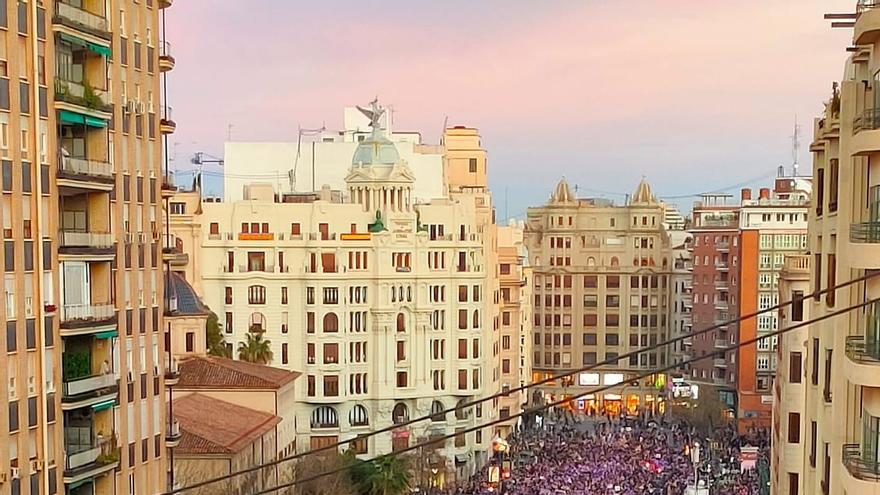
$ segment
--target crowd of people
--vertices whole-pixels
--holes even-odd
[[[634,418],[597,418],[575,417],[565,412],[558,412],[537,426],[520,430],[508,438],[511,448],[508,478],[501,481],[501,493],[509,495],[556,495],[569,494],[598,495],[684,495],[688,487],[694,485],[695,471],[690,453],[695,442],[701,443],[699,473],[700,487],[719,495],[760,495],[758,469],[740,470],[740,447],[747,445],[758,447],[760,457],[769,453],[769,436],[766,431],[756,429],[740,436],[732,425],[716,430],[709,438],[699,438],[694,429],[681,421],[663,416],[644,415]],[[448,489],[448,495],[482,495],[498,493],[498,486],[488,482],[488,469],[484,470],[471,480]]]

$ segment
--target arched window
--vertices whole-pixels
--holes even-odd
[[[369,418],[367,409],[363,405],[357,404],[351,410],[349,416],[349,421],[351,426],[369,426]]]
[[[254,332],[263,332],[266,327],[266,323],[264,315],[261,313],[252,313],[249,320],[249,331]]]
[[[333,333],[338,332],[338,319],[335,313],[326,313],[323,319],[323,332],[328,333]]]
[[[590,267],[594,267],[596,263],[594,257],[588,257],[587,262],[587,266]]]
[[[614,256],[612,256],[610,263],[611,267],[618,267],[619,265],[619,261],[618,257]]]
[[[393,407],[392,418],[394,424],[400,424],[409,420],[408,407],[403,403],[398,403]]]
[[[333,428],[338,427],[338,418],[336,410],[331,406],[321,406],[314,410],[312,414],[310,423],[312,428]]]
[[[440,401],[433,401],[431,407],[431,422],[437,422],[446,421],[446,415],[444,412],[445,408],[444,404]]]
[[[405,315],[402,313],[398,313],[396,320],[396,328],[397,332],[406,332],[406,324]]]
[[[467,419],[470,415],[470,409],[463,407],[465,402],[463,399],[458,401],[455,411],[455,415],[456,419],[461,420]]]

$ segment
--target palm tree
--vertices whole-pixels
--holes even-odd
[[[227,347],[224,336],[222,332],[218,317],[215,313],[210,312],[205,325],[208,354],[215,356],[227,358],[232,358],[231,346]]]
[[[401,495],[408,492],[411,482],[411,474],[405,459],[395,456],[386,456],[363,462],[354,466],[352,470],[352,478],[359,486],[364,495]]]
[[[263,333],[256,333],[250,332],[246,334],[246,341],[238,344],[237,352],[239,360],[265,365],[272,361],[273,355],[269,341],[263,339]]]

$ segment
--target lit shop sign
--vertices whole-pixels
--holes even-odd
[[[606,373],[604,376],[604,385],[615,385],[620,383],[624,381],[624,375],[620,373]]]
[[[578,378],[578,382],[580,386],[592,386],[599,385],[600,381],[600,377],[599,373],[581,373]]]

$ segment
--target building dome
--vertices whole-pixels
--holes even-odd
[[[575,198],[565,178],[562,178],[557,185],[555,190],[551,196],[551,203],[570,203],[575,202]]]
[[[374,129],[374,131],[365,139],[359,143],[354,153],[352,160],[352,165],[392,165],[396,163],[400,160],[400,155],[395,145],[388,138],[381,134],[378,130]]]

